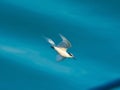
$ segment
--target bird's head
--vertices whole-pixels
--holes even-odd
[[[70,56],[70,58],[76,59],[72,53],[68,52],[68,53]]]

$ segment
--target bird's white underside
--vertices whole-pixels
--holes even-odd
[[[67,50],[62,50],[65,48],[54,47],[54,48],[57,52],[59,54],[64,57],[72,57],[65,51]]]
[[[71,54],[70,56],[69,53],[68,54],[67,49],[71,47],[71,45],[70,41],[68,41],[65,37],[60,34],[60,36],[62,40],[58,45],[55,45],[54,41],[52,39],[48,38],[47,39],[47,40],[58,54],[57,56],[57,60],[60,61],[64,59],[65,58],[72,58]]]

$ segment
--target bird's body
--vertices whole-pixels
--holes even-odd
[[[65,57],[69,58],[68,57],[70,58],[71,57],[67,52],[63,50],[64,48],[59,47],[55,46],[54,48],[57,52],[57,53],[61,55],[61,56],[67,58]]]
[[[62,41],[57,45],[56,46],[53,40],[49,38],[47,38],[47,40],[51,45],[52,48],[58,53],[57,57],[57,61],[60,61],[66,58],[74,58],[74,57],[71,53],[67,52],[67,49],[71,47],[71,43],[63,36],[60,34],[60,36],[62,39]]]

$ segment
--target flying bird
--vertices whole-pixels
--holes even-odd
[[[72,46],[70,42],[71,41],[67,41],[69,40],[63,36],[64,35],[59,34],[62,40],[57,46],[54,41],[52,39],[48,38],[45,39],[50,43],[52,49],[53,49],[58,53],[57,58],[56,56],[57,61],[61,61],[65,59],[66,58],[71,58],[75,59],[74,55],[72,53],[68,52],[67,53],[67,49],[71,47]]]

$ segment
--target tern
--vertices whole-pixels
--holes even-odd
[[[75,59],[74,55],[72,53],[68,52],[67,53],[67,49],[71,47],[72,46],[70,42],[67,38],[60,34],[59,34],[62,40],[57,46],[55,43],[52,39],[48,38],[46,38],[48,42],[51,46],[51,48],[55,50],[58,54],[56,58],[57,61],[61,61],[65,59],[66,58],[71,58]]]

